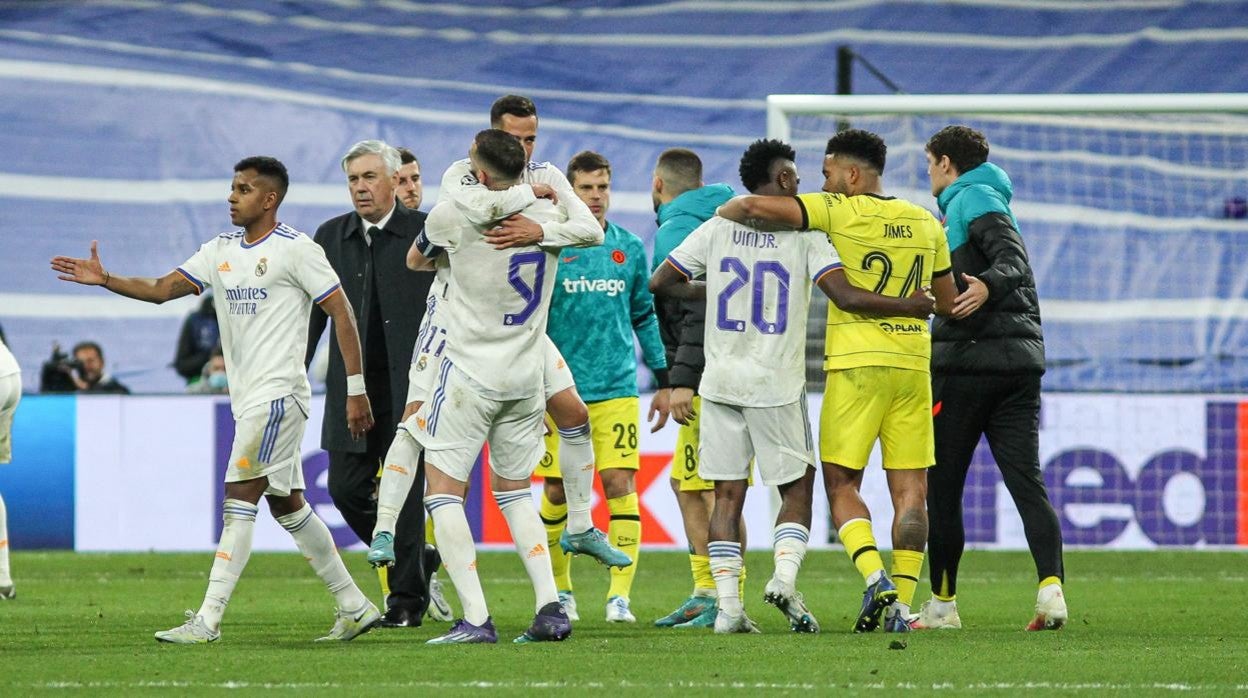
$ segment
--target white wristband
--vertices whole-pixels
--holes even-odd
[[[348,396],[357,396],[366,394],[366,387],[365,380],[362,374],[355,374],[346,376],[346,391]]]

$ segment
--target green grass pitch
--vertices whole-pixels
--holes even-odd
[[[132,554],[14,553],[12,564],[19,598],[0,604],[0,695],[17,696],[54,691],[85,695],[180,695],[228,692],[337,695],[412,694],[423,689],[449,693],[571,691],[687,694],[819,691],[936,690],[944,694],[1043,692],[1142,694],[1203,692],[1248,694],[1248,555],[1241,553],[1148,552],[1144,553],[1072,552],[1067,557],[1072,624],[1060,632],[1024,633],[1034,599],[1034,578],[1027,554],[969,552],[961,570],[960,606],[964,630],[910,634],[904,650],[889,650],[890,635],[847,632],[861,598],[861,580],[842,552],[822,551],[809,555],[798,583],[824,628],[818,636],[792,635],[780,614],[760,599],[772,563],[767,552],[748,555],[747,610],[762,627],[764,635],[732,636],[651,627],[651,620],[675,608],[690,588],[686,555],[645,552],[632,596],[638,625],[608,625],[602,618],[607,573],[586,560],[573,563],[582,620],[565,644],[515,646],[508,641],[523,630],[533,614],[531,590],[514,553],[483,553],[479,563],[501,642],[495,646],[433,647],[422,644],[446,625],[430,622],[415,630],[376,630],[348,644],[312,644],[332,623],[332,600],[303,560],[295,554],[254,554],[226,615],[221,641],[204,647],[156,644],[151,633],[180,624],[183,609],[199,606],[211,554]],[[357,552],[345,556],[363,589],[378,597],[376,579]]]

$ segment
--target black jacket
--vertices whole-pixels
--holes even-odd
[[[661,338],[664,345],[669,374],[670,387],[688,387],[696,392],[705,366],[704,346],[706,300],[684,301],[656,296],[654,300]]]
[[[373,238],[373,249],[365,242],[360,216],[354,211],[329,220],[319,227],[313,239],[325,249],[329,262],[339,276],[344,291],[353,308],[361,341],[366,375],[377,368],[366,365],[370,354],[367,342],[371,323],[382,322],[388,363],[390,405],[372,404],[375,417],[389,411],[390,424],[378,423],[375,428],[393,429],[405,406],[410,361],[425,307],[425,302],[433,277],[430,273],[409,271],[406,266],[406,255],[413,241],[423,229],[426,214],[408,209],[396,200],[394,212],[383,231]],[[344,368],[335,333],[331,333],[329,341],[329,363],[326,381],[326,396],[321,445],[326,450],[365,452],[368,440],[353,441],[348,431],[345,410],[346,389]],[[306,360],[309,364],[327,324],[329,318],[318,306],[314,306],[310,323]],[[375,277],[381,317],[370,317],[370,301]]]
[[[212,295],[206,295],[201,303],[201,307],[189,315],[183,323],[179,336],[177,349],[173,365],[177,373],[189,382],[196,381],[201,377],[205,364],[211,359],[213,350],[220,345],[220,334],[218,320],[214,310]]]
[[[936,316],[932,330],[932,371],[936,374],[992,374],[996,375],[1043,374],[1045,366],[1044,348],[1039,307],[1034,277],[1023,241],[1009,215],[994,211],[979,216],[966,224],[966,241],[951,251],[952,267],[959,294],[967,288],[962,273],[977,277],[985,283],[989,291],[988,300],[974,313],[962,321]]]

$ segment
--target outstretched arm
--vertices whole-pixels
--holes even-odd
[[[98,241],[92,241],[90,257],[86,259],[58,256],[51,259],[51,269],[58,273],[58,279],[86,285],[102,286],[108,290],[123,296],[157,304],[188,295],[200,293],[203,289],[177,270],[159,278],[143,277],[124,277],[113,275],[103,268],[98,252]]]
[[[933,310],[933,300],[927,288],[918,289],[908,297],[898,298],[876,294],[856,286],[849,282],[842,267],[825,272],[816,282],[820,289],[842,311],[874,317],[911,317],[925,319],[929,317]]]
[[[320,305],[332,320],[347,376],[347,409],[348,427],[352,437],[358,439],[373,426],[373,417],[369,400],[364,390],[362,354],[358,332],[352,308],[344,292],[340,289],[323,300]]]
[[[670,259],[664,261],[653,273],[649,282],[650,291],[655,295],[673,298],[681,300],[706,300],[706,281],[695,281],[691,279],[674,265]]]
[[[720,217],[758,229],[774,229],[778,225],[788,229],[799,230],[806,226],[805,216],[801,205],[795,197],[785,196],[769,196],[747,195],[735,197],[719,207],[716,213]]]

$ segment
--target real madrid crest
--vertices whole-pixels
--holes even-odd
[[[255,269],[255,275],[259,277],[263,276],[267,271],[267,257],[262,257],[259,261]]]
[[[427,357],[423,355],[418,359],[416,367],[419,372],[425,370],[427,363]]]

